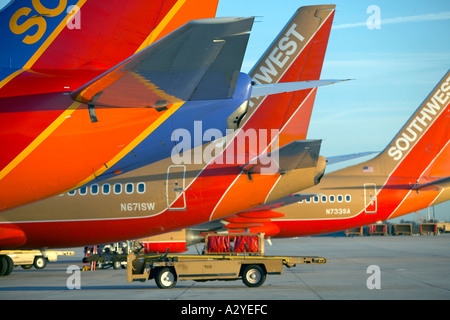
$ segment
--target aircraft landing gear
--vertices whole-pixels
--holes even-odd
[[[0,277],[9,275],[13,270],[14,268],[14,263],[12,259],[7,255],[0,255]]]

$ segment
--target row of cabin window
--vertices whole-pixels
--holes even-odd
[[[303,200],[299,201],[299,203],[303,203],[304,201],[307,203],[312,203],[310,202],[319,203],[320,200],[323,203],[327,203],[327,201],[331,203],[334,203],[337,199],[337,202],[343,202],[345,198],[345,202],[351,202],[351,195],[346,194],[345,197],[343,195],[339,195],[335,196],[333,195],[325,196],[327,195],[319,196],[314,196],[310,198]]]
[[[71,196],[75,195],[77,190],[78,190],[79,195],[86,195],[89,189],[91,195],[98,195],[101,188],[101,193],[104,195],[109,195],[112,189],[114,194],[121,194],[124,189],[126,194],[133,194],[135,191],[135,185],[132,183],[126,183],[124,186],[120,183],[113,184],[112,186],[107,183],[102,185],[94,184],[88,187],[86,186],[80,188],[66,193]],[[138,182],[136,186],[136,191],[139,195],[145,193],[146,189],[146,184],[142,182]]]

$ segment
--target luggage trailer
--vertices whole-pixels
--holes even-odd
[[[326,258],[316,257],[264,256],[264,234],[229,234],[225,235],[209,234],[205,236],[205,250],[203,255],[189,255],[181,254],[177,255],[161,254],[130,253],[127,257],[127,282],[140,281],[144,282],[153,278],[160,289],[174,288],[178,280],[190,280],[201,281],[224,280],[231,281],[241,279],[247,287],[260,287],[264,282],[267,275],[283,275],[283,266],[290,268],[300,264],[323,264],[327,262]]]

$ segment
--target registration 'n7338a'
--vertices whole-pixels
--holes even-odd
[[[329,209],[326,209],[326,214],[329,215],[344,215],[351,214],[351,212],[350,208],[333,208]]]

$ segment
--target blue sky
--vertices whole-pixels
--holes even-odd
[[[387,145],[450,67],[450,1],[443,0],[419,1],[384,1],[346,0],[333,2],[336,6],[336,11],[322,73],[321,79],[353,79],[352,81],[319,88],[309,130],[309,138],[323,139],[321,154],[328,156],[375,150],[380,152]],[[328,3],[319,1],[269,0],[220,0],[216,16],[256,16],[244,62],[243,71],[249,71],[299,6]],[[380,29],[368,29],[366,22],[373,12],[367,13],[367,8],[375,4],[380,10]],[[438,218],[450,219],[450,204],[436,206],[435,211]]]

